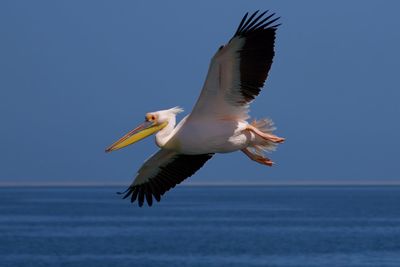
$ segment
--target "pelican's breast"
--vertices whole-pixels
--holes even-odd
[[[170,141],[175,147],[179,148],[179,152],[186,154],[224,153],[235,151],[246,147],[249,141],[249,136],[243,133],[247,123],[246,122],[242,122],[223,120],[198,120],[194,121],[188,121],[184,124]]]

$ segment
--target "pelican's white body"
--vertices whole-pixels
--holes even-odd
[[[219,153],[226,153],[240,150],[250,145],[255,139],[254,134],[245,130],[248,124],[246,121],[239,121],[223,120],[209,119],[205,118],[200,120],[193,121],[187,116],[179,123],[175,129],[167,126],[156,135],[156,143],[160,148],[170,149],[183,154],[196,154]]]

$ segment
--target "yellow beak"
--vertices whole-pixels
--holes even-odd
[[[161,124],[157,124],[156,122],[145,121],[147,122],[145,122],[129,132],[117,141],[110,146],[104,151],[109,152],[120,149],[136,142],[147,137],[152,134],[160,130],[166,126],[168,124],[165,122]]]

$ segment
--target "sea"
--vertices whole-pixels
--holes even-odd
[[[209,267],[224,266],[382,266],[400,266],[400,186],[187,186],[181,185],[166,193],[161,202],[149,207],[145,206],[141,208],[115,194],[125,188],[116,187],[0,187],[0,266],[46,266],[119,267],[176,266],[180,267],[205,266]]]

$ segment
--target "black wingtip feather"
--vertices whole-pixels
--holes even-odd
[[[142,187],[139,187],[139,191],[138,200],[139,207],[142,207],[144,203],[144,188],[145,190],[144,186],[140,186]]]
[[[268,27],[270,25],[279,19],[280,17],[274,19],[269,21],[269,19],[273,17],[276,14],[274,13],[264,18],[263,17],[264,15],[268,13],[269,10],[263,12],[255,18],[254,17],[258,14],[259,10],[258,10],[252,14],[249,18],[247,18],[248,12],[245,15],[239,25],[233,37],[234,37],[238,36],[243,37],[252,32],[260,30],[266,30],[270,29],[274,30],[281,24],[276,24],[272,26]]]
[[[236,36],[239,32],[239,31],[243,25],[243,24],[245,21],[248,15],[248,12],[246,12],[246,13],[242,19],[236,31],[235,32],[234,36]]]
[[[136,201],[139,191],[139,188],[137,187],[136,186],[132,192],[131,190],[132,194],[131,198],[131,202],[132,204],[135,200]]]
[[[116,192],[117,195],[127,194],[126,193],[132,188],[128,187],[125,191],[121,192]],[[122,198],[127,198],[125,196]]]
[[[252,21],[255,16],[256,16],[259,11],[258,9],[257,11],[256,11],[250,16],[242,27],[241,32],[243,32],[248,26]]]
[[[152,195],[151,191],[152,193],[151,189],[149,185],[149,183],[145,185],[145,195],[148,206],[152,206]]]
[[[273,13],[262,20],[260,21],[252,27],[247,30],[249,31],[253,31],[257,29],[264,29],[264,27],[260,25],[264,25],[262,24],[264,23],[269,19],[275,15],[275,13]]]
[[[122,198],[122,199],[126,199],[128,197],[130,197],[128,196],[132,194],[132,192],[130,188],[129,187],[129,191],[125,193],[125,194]]]
[[[264,16],[267,12],[268,11],[265,11],[261,13],[258,17],[251,21],[252,22],[248,24],[247,27],[244,28],[243,31],[247,31],[251,28],[252,28],[254,24],[258,22],[260,18]]]
[[[280,17],[276,17],[278,18],[274,18],[274,19],[269,21],[261,26],[263,27],[261,28],[265,28],[278,20],[279,20]],[[273,28],[275,27],[270,27]]]
[[[279,24],[276,24],[272,26],[271,27],[271,28],[275,28],[275,29],[283,24],[281,23],[277,23]]]

